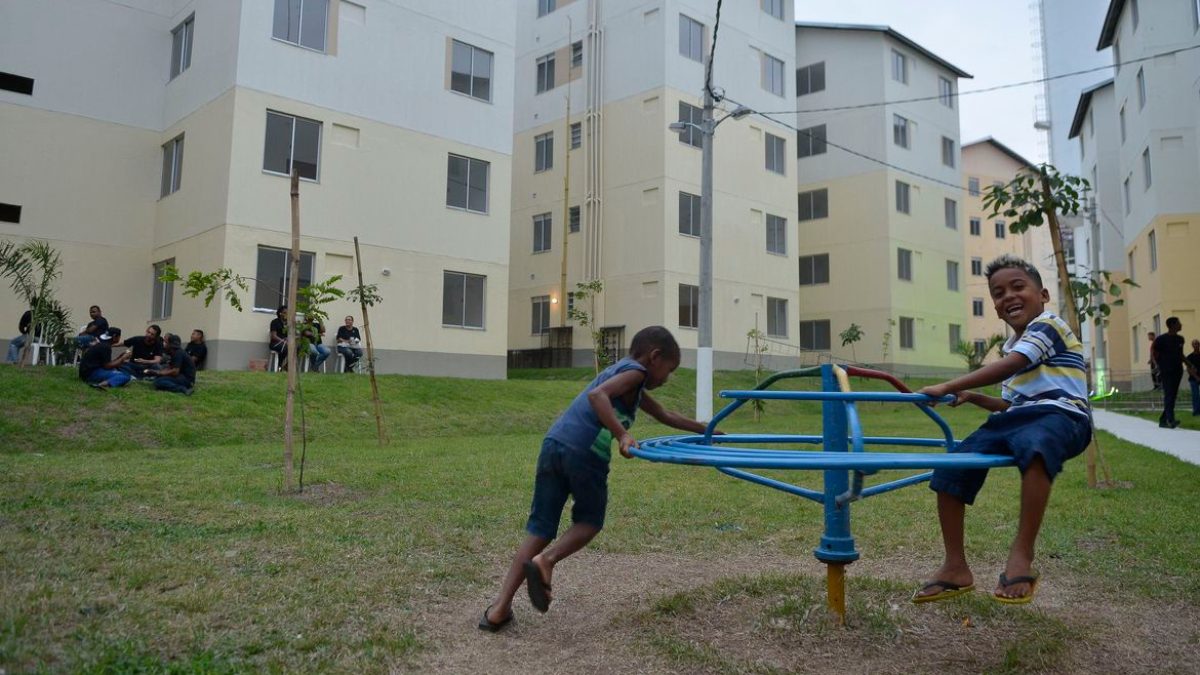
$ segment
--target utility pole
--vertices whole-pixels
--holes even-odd
[[[571,122],[570,113],[571,109],[570,100],[571,74],[573,56],[572,39],[572,23],[568,16],[568,62],[566,90],[564,152],[563,214],[561,271],[558,303],[559,307],[559,326],[566,328],[568,316],[567,300],[568,294],[567,288],[568,278],[568,241],[570,230],[570,206],[569,202],[570,180]]]
[[[701,204],[700,266],[699,273],[697,374],[696,379],[696,419],[703,422],[709,421],[712,415],[713,355],[712,343],[713,339],[713,241],[712,218],[713,178],[713,145],[715,125],[713,117],[714,103],[711,91],[706,87],[704,97],[704,104],[700,126],[702,146]]]

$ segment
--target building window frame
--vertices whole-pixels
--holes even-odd
[[[580,148],[582,144],[582,122],[576,122],[571,124],[570,123],[569,132],[569,148],[571,150]]]
[[[911,214],[911,185],[903,181],[895,180],[895,208],[898,213]]]
[[[543,335],[549,333],[550,319],[551,298],[549,295],[531,296],[531,335]]]
[[[825,285],[830,283],[830,255],[826,253],[799,256],[799,286]]]
[[[982,258],[978,257],[973,257],[971,260],[971,276],[983,276],[983,265]]]
[[[1158,266],[1157,241],[1156,231],[1150,230],[1148,234],[1149,271],[1152,272],[1156,271]]]
[[[1150,148],[1146,147],[1141,155],[1144,180],[1144,190],[1149,190],[1153,183],[1152,168],[1152,163],[1150,153]]]
[[[568,212],[568,233],[578,233],[581,229],[581,207],[577,205],[569,207]]]
[[[799,130],[797,133],[797,158],[804,158],[824,154],[827,152],[827,128],[826,124],[818,125]]]
[[[492,101],[492,82],[494,78],[494,53],[460,40],[452,39],[451,51],[450,90],[487,103]],[[465,57],[466,63],[460,62]],[[486,67],[486,74],[481,71]]]
[[[783,217],[768,213],[765,218],[766,232],[766,249],[768,253],[787,256],[787,219]]]
[[[448,270],[443,270],[442,327],[447,328],[458,328],[472,330],[484,330],[486,326],[486,275]],[[453,296],[455,291],[459,291],[459,297],[456,302]],[[455,287],[460,284],[461,289]],[[472,294],[474,288],[477,292]]]
[[[915,337],[915,318],[900,316],[899,319],[899,345],[900,349],[909,350],[916,350]]]
[[[701,196],[679,191],[678,233],[682,235],[692,237],[701,237]]]
[[[830,214],[828,188],[820,188],[798,193],[798,220],[802,222],[819,219],[828,218]]]
[[[798,97],[826,90],[826,81],[825,62],[821,61],[802,67],[796,69],[796,96]]]
[[[786,175],[786,138],[772,134],[764,131],[765,168],[769,171],[781,175]]]
[[[677,133],[680,143],[696,148],[702,148],[702,139],[703,135],[700,128],[703,118],[703,110],[684,101],[679,101],[679,122],[684,124],[684,128]]]
[[[893,49],[891,52],[891,62],[892,80],[908,85],[909,79],[908,56],[897,50]]]
[[[535,146],[534,161],[534,173],[539,173],[553,169],[553,165],[554,155],[553,151],[554,141],[554,134],[552,130],[535,136],[534,139]]]
[[[913,251],[905,248],[897,248],[897,276],[898,280],[911,282],[913,279]]]
[[[788,335],[788,300],[785,298],[769,297],[766,298],[767,304],[767,336],[774,337],[786,338]]]
[[[170,258],[153,264],[152,269],[152,305],[150,315],[152,321],[164,320],[171,317],[173,308],[173,297],[174,285],[173,281],[162,281],[162,277],[165,273],[168,267],[174,267],[176,258]]]
[[[958,353],[958,346],[962,341],[962,324],[949,323],[948,326],[949,350],[950,353]]]
[[[272,36],[275,40],[320,53],[326,53],[328,42],[328,34],[330,18],[330,0],[275,0]],[[294,19],[290,17],[291,2],[299,2],[298,16]],[[313,30],[319,28],[320,37],[319,44],[313,40],[310,34]],[[320,14],[320,22],[319,26],[313,24],[318,10]],[[314,9],[310,12],[310,8],[319,6],[320,10]],[[283,15],[281,24],[281,10]]]
[[[953,292],[960,292],[960,264],[958,261],[946,260],[946,270],[947,290]]]
[[[970,235],[975,236],[981,236],[981,219],[977,217],[973,217],[969,219],[969,231]]]
[[[947,229],[957,230],[958,201],[948,198],[944,198],[944,224]]]
[[[304,143],[310,139],[315,143],[311,153],[314,159],[311,172],[305,170],[306,162],[300,162],[300,179],[319,183],[323,133],[323,122],[274,110],[266,109],[266,125],[264,135],[264,148],[263,173],[289,177],[296,163],[298,135]],[[282,170],[269,166],[268,162],[279,157],[272,158],[268,153],[272,145],[272,133],[279,134],[282,129],[281,122],[287,122],[286,138],[288,145],[288,152],[286,160],[286,167]],[[282,138],[276,138],[276,145],[279,145]],[[302,135],[297,133],[300,128],[305,130]],[[315,139],[312,135],[315,127]],[[306,151],[303,156],[309,156]],[[276,123],[272,124],[273,117]]]
[[[552,241],[553,219],[551,211],[546,213],[537,214],[532,217],[533,232],[532,241],[532,254],[548,252],[552,249]]]
[[[195,12],[185,19],[172,30],[172,60],[170,66],[170,81],[174,79],[190,68],[193,48]]]
[[[781,97],[786,97],[785,61],[777,58],[765,52],[761,52],[761,85],[764,90]]]
[[[984,317],[984,302],[983,298],[972,298],[972,317]]]
[[[490,162],[452,153],[448,153],[447,172],[447,190],[446,207],[475,213],[484,214],[488,213],[490,171]],[[455,161],[462,163],[464,179],[461,183],[453,181]],[[478,183],[475,178],[482,172],[482,188]],[[461,204],[456,198],[456,192],[461,192]],[[472,198],[481,191],[483,196],[478,199]],[[461,185],[461,190],[455,190],[455,185]]]
[[[704,62],[703,48],[704,44],[705,24],[681,13],[679,17],[679,53],[683,57],[700,63]]]
[[[1145,107],[1147,99],[1146,84],[1145,79],[1144,68],[1139,67],[1136,77],[1136,88],[1138,96],[1138,102],[1139,110],[1143,110]]]
[[[799,321],[799,344],[801,350],[820,351],[829,351],[831,347],[831,321],[827,319],[820,319],[816,320]]]
[[[698,318],[699,286],[680,283],[678,287],[679,308],[678,323],[679,327],[696,329],[699,325]]]
[[[947,78],[943,76],[939,76],[939,102],[944,106],[952,109],[955,107],[954,102],[955,97],[953,83]]]
[[[254,299],[254,311],[269,313],[275,313],[278,307],[285,305],[287,301],[287,290],[291,271],[290,260],[290,250],[271,246],[257,245]],[[298,288],[307,288],[315,277],[315,253],[301,250],[300,255],[300,275],[297,281]],[[274,286],[268,279],[273,279],[269,272],[263,269],[264,256],[269,267],[279,271],[278,286]],[[271,258],[277,256],[278,260],[272,264]]]
[[[557,8],[557,0],[538,0],[537,13],[538,18],[542,17],[556,10]]]
[[[948,137],[942,136],[941,151],[943,165],[950,168],[956,168],[956,144],[954,140]]]
[[[898,114],[893,114],[893,144],[904,149],[909,149],[911,146],[911,120]]]
[[[1000,239],[1005,239],[1007,234],[1007,229],[1006,224],[1004,220],[997,220],[994,224],[995,233],[995,238]]]
[[[555,54],[552,52],[536,59],[535,64],[536,70],[535,93],[540,94],[555,89]]]
[[[162,146],[162,171],[160,179],[160,200],[178,191],[181,187],[181,180],[185,135],[181,133],[177,136]]]
[[[760,0],[760,7],[762,11],[775,18],[780,20],[784,20],[784,0]]]

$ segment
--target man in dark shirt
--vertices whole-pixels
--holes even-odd
[[[79,378],[95,388],[104,389],[123,386],[129,382],[132,377],[120,367],[131,357],[131,351],[126,351],[114,359],[112,355],[112,345],[120,341],[121,333],[120,328],[110,327],[107,332],[99,335],[97,341],[85,350],[79,364]]]
[[[1166,322],[1168,332],[1155,338],[1152,347],[1152,351],[1159,370],[1161,384],[1163,389],[1164,409],[1159,421],[1159,426],[1165,428],[1175,428],[1181,424],[1175,417],[1175,405],[1184,369],[1183,347],[1186,341],[1179,333],[1182,326],[1178,317],[1169,317]]]
[[[363,356],[363,349],[360,345],[361,337],[358,328],[354,326],[354,316],[345,316],[343,327],[339,327],[336,336],[337,351],[344,357],[344,372],[352,372],[356,363]]]
[[[152,325],[147,328],[144,336],[131,338],[121,343],[132,353],[128,365],[132,375],[137,378],[143,377],[147,369],[155,367],[163,361],[163,345],[161,337],[161,328],[157,325]]]
[[[99,336],[108,331],[109,327],[108,321],[102,314],[101,307],[94,305],[89,308],[90,321],[79,334],[76,339],[78,344],[81,349],[86,349],[98,340]]]
[[[1191,343],[1192,351],[1185,358],[1185,362],[1188,370],[1191,393],[1192,413],[1193,416],[1200,416],[1200,339],[1193,339]]]
[[[199,329],[194,329],[191,334],[189,343],[185,347],[185,353],[191,358],[196,370],[202,370],[206,361],[207,355],[207,347],[205,343],[205,335],[203,330]]]
[[[168,339],[167,346],[168,362],[166,366],[147,370],[146,374],[155,376],[154,385],[155,389],[188,395],[192,395],[196,373],[195,365],[182,347],[181,340],[178,335],[171,335]]]
[[[278,370],[284,370],[287,366],[287,323],[286,319],[287,311],[287,306],[282,306],[278,308],[275,319],[271,321],[269,328],[269,341],[268,345],[270,350],[278,355]]]
[[[32,310],[26,310],[22,315],[19,321],[19,334],[9,342],[6,361],[13,364],[17,363],[20,356],[21,349],[25,346],[31,326],[32,320]],[[36,299],[34,299],[32,304],[36,304]]]

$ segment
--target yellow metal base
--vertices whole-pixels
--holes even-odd
[[[828,608],[836,617],[838,625],[845,625],[846,608],[845,603],[845,563],[827,563],[827,590]]]

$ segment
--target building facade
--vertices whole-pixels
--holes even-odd
[[[904,371],[936,373],[961,369],[964,364],[954,348],[967,337],[964,238],[965,216],[957,99],[958,79],[971,76],[886,26],[797,23],[795,30],[799,151],[796,159],[799,209],[801,346]],[[844,348],[837,336],[853,324],[865,333],[860,342]],[[857,106],[872,101],[898,101],[881,106]]]
[[[267,326],[285,297],[287,249],[290,245],[289,174],[294,166],[301,174],[301,284],[341,274],[343,289],[357,283],[353,236],[360,239],[364,282],[378,284],[383,301],[371,314],[379,371],[500,377],[505,375],[515,12],[504,3],[357,2],[334,0],[271,3],[246,0],[57,0],[34,3],[4,0],[0,28],[0,60],[17,86],[0,90],[0,144],[12,160],[0,169],[0,202],[21,206],[17,222],[0,222],[0,238],[45,238],[64,253],[62,297],[77,319],[98,303],[112,323],[136,335],[152,322],[175,334],[203,328],[209,336],[209,367],[238,370],[266,354]],[[245,312],[188,298],[156,277],[167,263],[183,271],[225,268],[252,279]],[[345,314],[358,315],[357,305],[340,301],[328,307],[334,330]],[[13,315],[21,310],[10,294],[0,301],[0,312]]]
[[[667,129],[676,120],[698,124],[715,20],[712,3],[695,0],[562,0],[521,4],[518,19],[508,343],[513,351],[544,347],[553,328],[573,325],[562,302],[572,303],[577,283],[601,280],[604,291],[587,307],[613,355],[619,355],[639,328],[657,323],[669,327],[679,340],[685,365],[694,363],[697,344],[701,170],[701,135],[692,127],[678,134]],[[714,364],[719,368],[745,368],[746,334],[756,326],[774,340],[795,343],[797,314],[794,168],[785,159],[795,140],[787,127],[757,116],[723,121],[714,137],[713,260]],[[725,3],[721,13],[713,83],[728,98],[719,104],[718,119],[740,104],[761,111],[790,107],[792,63],[792,1],[781,2]],[[572,345],[575,363],[591,363],[591,340],[587,330],[575,329]]]

